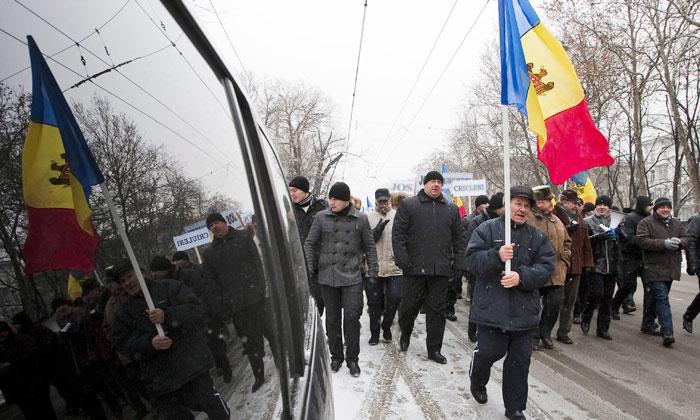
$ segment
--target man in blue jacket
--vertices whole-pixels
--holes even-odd
[[[477,337],[477,346],[474,352],[470,369],[471,392],[478,403],[487,403],[486,385],[489,381],[491,365],[505,356],[502,389],[506,417],[510,419],[524,419],[528,390],[527,382],[532,351],[532,338],[539,324],[540,302],[539,289],[548,282],[554,270],[554,251],[548,239],[541,231],[527,223],[527,217],[534,202],[533,193],[530,187],[515,186],[511,188],[511,209],[508,221],[511,225],[511,244],[505,244],[505,216],[482,223],[474,232],[467,247],[467,262],[476,279],[473,301],[470,314],[470,321],[478,324]],[[504,273],[504,263],[511,259],[511,271]]]

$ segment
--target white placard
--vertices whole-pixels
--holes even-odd
[[[173,239],[177,250],[182,251],[207,244],[211,243],[213,239],[213,235],[209,229],[205,227],[200,228],[175,237]]]
[[[222,216],[226,219],[227,223],[235,229],[242,229],[243,223],[240,219],[240,217],[234,208],[230,208],[221,212]],[[205,228],[206,220],[201,220],[191,224],[184,227],[184,232],[191,232],[203,228]]]
[[[454,195],[462,197],[471,196],[486,195],[487,188],[485,179],[479,179],[475,180],[474,179],[470,180],[460,180],[453,183],[451,190]]]

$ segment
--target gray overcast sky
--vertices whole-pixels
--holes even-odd
[[[457,121],[458,107],[472,73],[478,65],[478,56],[486,40],[497,38],[497,1],[491,1],[420,113],[406,133],[405,129],[487,0],[459,0],[431,57],[389,140],[380,150],[422,65],[455,1],[449,0],[428,2],[413,0],[368,0],[364,37],[352,129],[350,151],[356,153],[365,152],[366,159],[377,164],[370,165],[356,158],[344,161],[349,167],[336,171],[337,179],[343,172],[355,195],[371,195],[375,188],[386,185],[390,180],[412,178],[411,169],[425,156],[443,144]],[[324,91],[336,104],[337,127],[344,137],[347,133],[364,0],[325,1],[299,1],[257,0],[246,2],[219,1],[214,3],[246,68],[259,78],[301,80]],[[208,1],[198,1],[193,9],[235,69],[240,68]],[[381,170],[377,168],[393,151],[388,162]]]

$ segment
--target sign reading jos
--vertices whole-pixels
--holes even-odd
[[[486,195],[486,179],[480,179],[476,180],[472,179],[470,180],[459,180],[452,183],[452,193],[456,196],[471,196]]]

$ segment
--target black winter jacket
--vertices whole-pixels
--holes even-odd
[[[416,196],[405,199],[400,203],[393,227],[392,245],[397,266],[403,270],[404,275],[452,276],[453,269],[466,270],[466,264],[464,260],[465,245],[461,220],[456,205],[448,204],[442,195],[435,199],[431,199],[422,189]]]
[[[306,212],[301,206],[294,204],[294,210],[298,229],[302,245],[304,244],[306,240],[316,215],[318,213],[328,208],[328,204],[326,200],[319,200],[316,196],[312,196],[312,199]]]
[[[640,249],[637,237],[637,227],[640,221],[646,217],[644,213],[637,209],[636,209],[626,215],[621,223],[620,245],[622,254],[625,260],[633,260],[641,261],[642,257],[642,250]]]
[[[539,289],[548,282],[554,270],[555,254],[548,238],[538,229],[526,223],[521,225],[511,224],[511,241],[517,245],[511,263],[511,270],[519,273],[521,283],[515,288],[504,288],[500,283],[504,266],[497,252],[505,241],[505,217],[500,217],[481,224],[474,232],[467,248],[467,259],[470,272],[474,273],[475,278],[474,295],[470,313],[470,321],[477,324],[495,327],[510,331],[530,330],[538,327],[540,311],[540,298]]]
[[[118,310],[112,328],[112,336],[115,349],[126,357],[139,363],[140,378],[150,393],[157,395],[175,391],[190,380],[208,371],[213,365],[213,359],[202,331],[204,307],[189,287],[178,281],[167,279],[146,281],[155,306],[165,312],[164,330],[173,342],[169,349],[157,351],[152,347],[151,340],[157,334],[155,326],[148,318],[146,314],[147,305],[142,295],[130,296]]]
[[[696,214],[689,219],[686,231],[687,243],[686,255],[687,263],[687,271],[689,275],[697,274],[700,267],[700,214]]]
[[[222,238],[215,238],[210,247],[203,252],[203,259],[202,274],[206,296],[205,303],[209,305],[208,312],[212,317],[222,320],[230,318],[232,314],[247,306],[259,304],[263,301],[265,295],[264,274],[262,267],[262,262],[256,244],[248,232],[244,230],[237,230],[230,227],[228,234]]]

